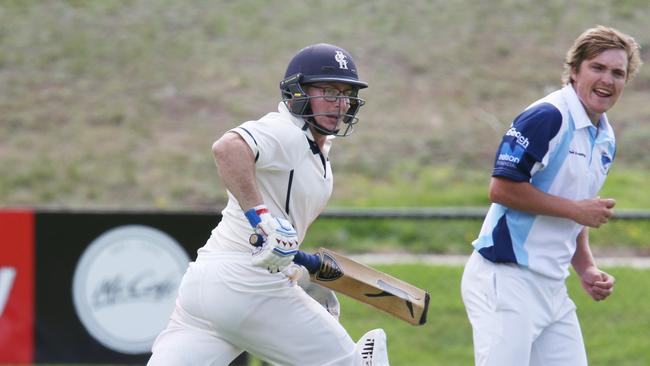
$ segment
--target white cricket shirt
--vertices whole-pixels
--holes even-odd
[[[595,198],[603,184],[615,155],[615,136],[605,114],[600,119],[599,127],[594,126],[589,119],[575,91],[570,84],[532,104],[516,118],[504,136],[495,158],[493,176],[505,178],[516,181],[527,181],[543,192],[573,200]],[[568,269],[576,247],[576,239],[583,226],[569,219],[524,213],[493,202],[488,211],[478,238],[473,243],[476,250],[492,262],[516,263],[548,277],[562,279],[568,276]]]
[[[256,158],[255,165],[256,181],[264,202],[272,215],[289,220],[296,229],[300,243],[304,238],[308,227],[324,209],[332,193],[333,179],[328,155],[333,136],[328,137],[323,149],[319,149],[305,121],[290,114],[285,104],[280,102],[277,112],[270,113],[256,121],[248,121],[229,131],[239,134],[248,144]],[[226,251],[251,252],[249,238],[253,231],[236,198],[228,191],[228,204],[222,212],[222,219],[213,232],[207,243],[199,252]]]

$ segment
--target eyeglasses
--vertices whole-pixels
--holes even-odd
[[[337,101],[340,97],[348,98],[357,96],[357,89],[347,89],[342,91],[337,89],[333,87],[321,87],[313,85],[309,85],[309,87],[318,89],[322,91],[323,99],[329,102],[333,102]]]

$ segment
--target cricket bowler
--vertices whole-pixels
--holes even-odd
[[[475,362],[476,366],[587,366],[587,356],[575,306],[568,294],[565,281],[572,266],[589,296],[598,301],[606,299],[614,290],[614,277],[598,268],[589,247],[589,228],[599,228],[613,216],[614,199],[598,196],[616,154],[615,133],[605,113],[617,102],[629,80],[637,73],[640,66],[639,47],[632,37],[610,27],[598,26],[582,32],[566,55],[562,88],[533,103],[516,117],[502,139],[496,154],[489,191],[492,202],[478,237],[473,243],[474,250],[465,267],[461,286],[464,303],[473,331]]]

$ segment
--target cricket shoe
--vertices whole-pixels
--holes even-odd
[[[386,341],[386,335],[383,329],[374,329],[364,334],[356,344],[355,365],[366,366],[389,366]]]

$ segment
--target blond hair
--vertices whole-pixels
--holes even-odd
[[[578,70],[583,61],[589,60],[610,49],[620,49],[626,52],[628,61],[627,68],[626,82],[632,79],[638,72],[642,64],[640,56],[640,46],[632,37],[613,28],[599,25],[596,27],[588,29],[577,38],[572,46],[567,52],[564,64],[564,71],[562,75],[562,83],[565,85],[572,82],[571,75],[572,70]]]

